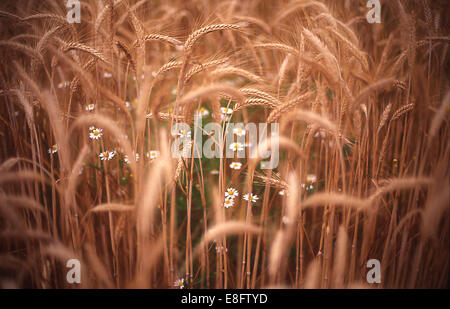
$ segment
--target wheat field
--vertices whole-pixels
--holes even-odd
[[[381,1],[381,23],[368,23],[366,1],[273,0],[223,1],[80,0],[80,23],[68,22],[66,0],[8,0],[0,2],[0,288],[197,288],[444,288],[449,286],[450,236],[449,122],[450,116],[448,3],[444,1],[416,0]],[[246,154],[245,158],[219,158],[195,157],[191,137],[202,135],[205,142],[212,132],[196,131],[194,119],[201,114],[203,123],[212,122],[224,125],[217,136],[225,136],[228,123],[279,124],[279,165],[273,169],[264,169],[260,157],[250,157],[250,142],[234,145]],[[67,280],[68,260],[79,260],[82,281],[74,284]],[[368,260],[379,260],[380,281],[375,283],[368,282]],[[188,138],[181,158],[172,156],[173,141],[181,136]],[[223,154],[228,146],[221,138],[212,140],[218,152]],[[188,132],[172,131],[180,123],[189,124]]]

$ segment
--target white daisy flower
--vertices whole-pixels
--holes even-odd
[[[116,152],[117,151],[113,150],[109,152],[108,156],[108,160],[111,160],[116,154]]]
[[[136,98],[132,100],[131,103],[131,108],[132,108],[136,107],[138,103]]]
[[[246,130],[240,127],[235,128],[233,129],[233,133],[237,135],[238,136],[245,136],[246,132]]]
[[[210,171],[210,174],[213,175],[218,175],[219,173],[220,172],[216,169],[214,169]]]
[[[50,146],[52,147],[48,149],[48,153],[51,154],[53,154],[57,152],[58,151],[58,147],[57,144],[52,145],[54,146]]]
[[[152,150],[148,152],[146,153],[148,154],[146,154],[148,158],[153,159],[151,160],[158,158],[160,154],[160,152],[156,150]]]
[[[317,179],[316,175],[310,174],[308,174],[306,179],[308,183],[312,183],[317,181]]]
[[[180,288],[178,289],[183,289],[184,287],[184,278],[179,278],[181,279],[177,279],[174,283],[174,286]]]
[[[234,200],[232,199],[225,199],[224,204],[223,204],[225,208],[228,208],[233,206],[234,204]]]
[[[62,81],[64,82],[60,82],[58,85],[58,88],[64,88],[69,86],[70,84],[70,82],[66,81]]]
[[[283,225],[284,223],[285,225],[289,224],[291,220],[288,218],[290,217],[284,216],[282,218]]]
[[[93,111],[95,108],[95,104],[89,104],[85,107],[86,111]]]
[[[113,75],[109,72],[104,72],[104,76],[103,74],[104,78],[111,78],[112,76]]]
[[[98,128],[94,128],[89,131],[91,131],[89,135],[90,138],[93,139],[99,139],[102,135],[102,129]]]
[[[221,107],[221,110],[222,114],[231,115],[233,113],[233,109],[231,108],[225,107]]]
[[[238,196],[238,191],[235,189],[231,187],[229,189],[228,187],[226,191],[225,192],[225,198],[228,199],[233,199]]]
[[[244,149],[244,148],[243,144],[239,143],[232,143],[229,148],[234,151],[240,151]]]
[[[285,194],[285,190],[283,189],[284,190],[281,190],[277,193],[281,196],[284,196]]]
[[[233,162],[230,164],[230,168],[238,170],[241,169],[242,165],[242,163],[240,162]]]
[[[206,108],[202,107],[197,111],[197,116],[202,117],[208,116],[209,115],[209,111]]]
[[[252,193],[248,193],[243,196],[244,200],[248,200],[247,201],[250,199],[253,203],[257,203],[256,202],[259,198],[258,199],[257,195],[253,195]]]
[[[127,108],[130,108],[131,107],[131,103],[128,101],[126,101],[125,104]]]
[[[181,138],[185,138],[185,137],[189,138],[191,137],[191,133],[190,130],[187,131],[183,129],[179,129],[177,133],[177,135]]]
[[[111,160],[115,155],[115,151],[105,151],[101,153],[100,153],[99,157],[102,161]]]
[[[326,132],[322,130],[318,131],[314,134],[315,139],[316,138],[319,137],[319,136],[323,138],[327,137],[326,136]]]

